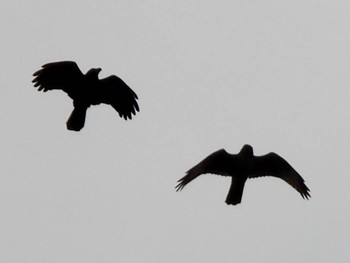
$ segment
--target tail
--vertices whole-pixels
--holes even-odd
[[[79,131],[84,127],[86,115],[87,107],[75,106],[69,118],[66,123],[67,127],[68,130]]]
[[[246,178],[240,178],[232,177],[232,180],[228,195],[225,202],[229,205],[235,205],[240,203],[242,198],[244,186],[246,181]]]

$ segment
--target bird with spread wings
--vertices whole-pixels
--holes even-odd
[[[304,199],[310,198],[309,189],[305,184],[303,179],[293,167],[285,160],[277,154],[272,152],[261,156],[254,156],[253,149],[250,145],[244,145],[240,152],[237,154],[229,154],[223,149],[217,151],[213,153],[189,170],[187,172],[185,176],[178,181],[179,183],[176,187],[177,191],[181,190],[190,182],[202,174],[210,173],[225,176],[230,176],[232,179],[230,188],[225,203],[235,205],[240,203],[242,198],[244,186],[247,179],[266,176],[273,176],[282,179],[298,191]]]
[[[118,77],[114,75],[101,79],[97,77],[102,68],[92,68],[85,74],[82,73],[75,62],[71,61],[61,61],[59,62],[54,62],[43,65],[41,69],[32,74],[35,77],[33,81],[34,87],[38,87],[39,91],[45,91],[59,89],[67,93],[69,97],[73,100],[73,104],[74,108],[67,122],[67,129],[75,131],[79,131],[84,127],[87,109],[92,105],[97,105],[102,103],[111,105],[119,114],[120,117],[126,119],[132,119],[132,115],[136,115],[136,111],[140,111],[137,101],[138,98],[135,92],[122,80]]]

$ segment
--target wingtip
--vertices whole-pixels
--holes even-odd
[[[304,199],[309,200],[310,197],[311,199],[311,196],[309,192],[306,192],[301,194],[303,198]]]
[[[176,192],[177,192],[182,190],[185,186],[184,181],[183,183],[183,178],[179,179],[177,182],[179,183],[175,186]]]
[[[304,183],[305,189],[301,194],[303,198],[303,199],[307,199],[307,201],[310,197],[311,199],[310,190]]]
[[[139,112],[139,106],[137,102],[135,100],[134,108],[137,109],[135,110]]]

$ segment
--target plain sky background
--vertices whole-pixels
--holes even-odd
[[[0,3],[1,139],[0,192],[0,262],[23,263],[134,262],[350,262],[350,191],[349,126],[350,99],[350,1],[266,0],[222,0],[94,1],[5,0]],[[84,73],[91,67],[102,67],[101,77],[117,74],[138,94],[141,111],[130,121],[121,120],[111,106],[91,107],[88,111],[86,125],[80,133],[68,131],[65,123],[72,109],[72,101],[61,91],[39,93],[32,87],[32,73],[46,63],[61,60],[75,60]],[[175,192],[176,181],[190,168],[212,152],[222,148],[236,154],[245,143],[252,144],[257,155],[273,151],[285,158],[302,175],[311,191],[311,199],[306,201],[292,188],[281,180],[269,177],[247,181],[241,205],[229,206],[224,203],[231,179],[212,175],[203,175],[191,183],[181,192]]]

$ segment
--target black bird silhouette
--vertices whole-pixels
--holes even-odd
[[[67,129],[76,131],[80,131],[84,127],[87,108],[93,105],[97,105],[103,103],[111,105],[119,114],[119,116],[125,119],[132,119],[132,113],[134,116],[139,109],[137,101],[138,98],[136,94],[125,82],[115,75],[112,75],[103,79],[99,79],[98,75],[102,68],[92,68],[84,75],[80,70],[75,62],[71,61],[61,61],[59,62],[54,62],[43,65],[41,69],[34,73],[34,87],[38,87],[38,91],[42,90],[45,92],[49,90],[60,89],[67,93],[73,101],[74,108],[67,122]]]
[[[188,171],[185,176],[178,181],[179,183],[176,187],[177,191],[182,190],[186,185],[197,177],[202,174],[210,173],[232,177],[232,180],[229,192],[226,199],[226,203],[234,205],[241,203],[244,186],[247,179],[265,176],[272,176],[280,178],[284,180],[298,191],[305,200],[312,196],[310,196],[308,187],[304,183],[303,179],[293,168],[289,163],[277,154],[272,152],[262,156],[254,156],[252,146],[248,145],[244,145],[238,154],[229,154],[223,149],[214,152]]]

